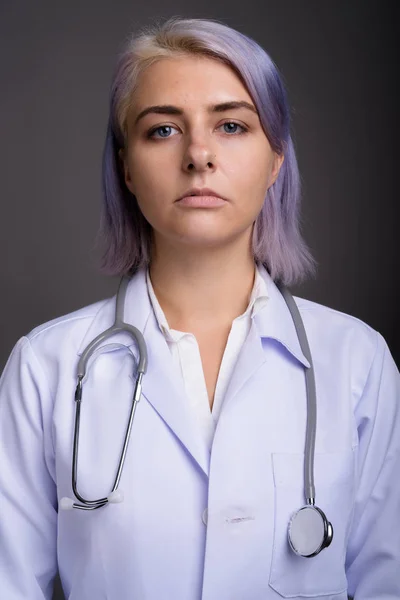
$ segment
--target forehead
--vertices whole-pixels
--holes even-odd
[[[251,101],[251,97],[238,76],[231,67],[217,60],[202,56],[189,56],[159,59],[141,73],[133,99],[133,105],[138,108],[149,102],[158,103],[171,102],[175,99],[181,103],[199,104],[230,99]]]

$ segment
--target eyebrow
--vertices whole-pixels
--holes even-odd
[[[221,112],[229,110],[244,108],[249,110],[258,115],[257,109],[251,104],[245,101],[230,101],[209,106],[207,109],[208,113]],[[142,110],[135,119],[135,125],[145,116],[150,113],[163,114],[182,115],[184,111],[176,106],[170,105],[153,105],[155,106],[150,106]]]

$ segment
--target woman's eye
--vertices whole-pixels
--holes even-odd
[[[229,126],[233,126],[225,130],[226,133],[236,133],[240,134],[245,132],[249,130],[245,127],[237,123],[233,122],[226,122],[221,125],[221,127]],[[238,127],[242,130],[238,132],[237,131],[236,127],[237,128]]]
[[[148,138],[157,139],[161,139],[170,137],[171,130],[177,129],[172,126],[168,125],[163,125],[157,127],[150,130],[148,134]],[[225,128],[225,133],[238,135],[247,132],[248,128],[235,122],[228,121],[219,126]],[[241,128],[239,132],[237,128]],[[157,133],[160,135],[155,135]]]
[[[170,137],[172,136],[168,135],[168,131],[175,128],[171,126],[167,125],[163,125],[157,127],[153,129],[148,133],[148,137],[157,139]],[[159,136],[155,136],[156,131],[157,132],[160,131],[161,135]]]

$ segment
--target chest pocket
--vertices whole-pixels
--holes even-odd
[[[304,454],[272,454],[275,492],[274,529],[273,551],[269,585],[284,598],[338,596],[346,598],[347,582],[344,565],[348,532],[352,513],[354,493],[354,449],[337,453],[315,454],[315,467],[316,505],[324,511],[328,520],[332,523],[334,534],[331,545],[314,557],[306,558],[296,555],[289,546],[288,537],[288,525],[292,514],[305,504],[304,495],[303,470]]]

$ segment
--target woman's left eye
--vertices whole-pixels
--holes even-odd
[[[168,135],[168,131],[175,129],[176,130],[173,126],[167,125],[163,125],[155,128],[149,131],[148,136],[150,138],[157,139],[161,139],[171,137],[171,135]],[[248,131],[248,128],[235,122],[228,121],[219,126],[219,128],[229,126],[229,128],[225,129],[225,133],[231,133],[239,135]],[[159,136],[155,136],[156,132],[158,132],[161,134]],[[236,127],[241,129],[241,131],[237,131]]]
[[[239,124],[235,122],[229,122],[229,121],[222,124],[221,127],[224,127],[228,125],[232,125],[232,126],[241,128],[242,131],[238,132],[239,134],[248,131],[248,129],[242,125]],[[236,133],[237,131],[238,130],[233,131],[231,127],[228,131],[225,132],[230,133]]]

